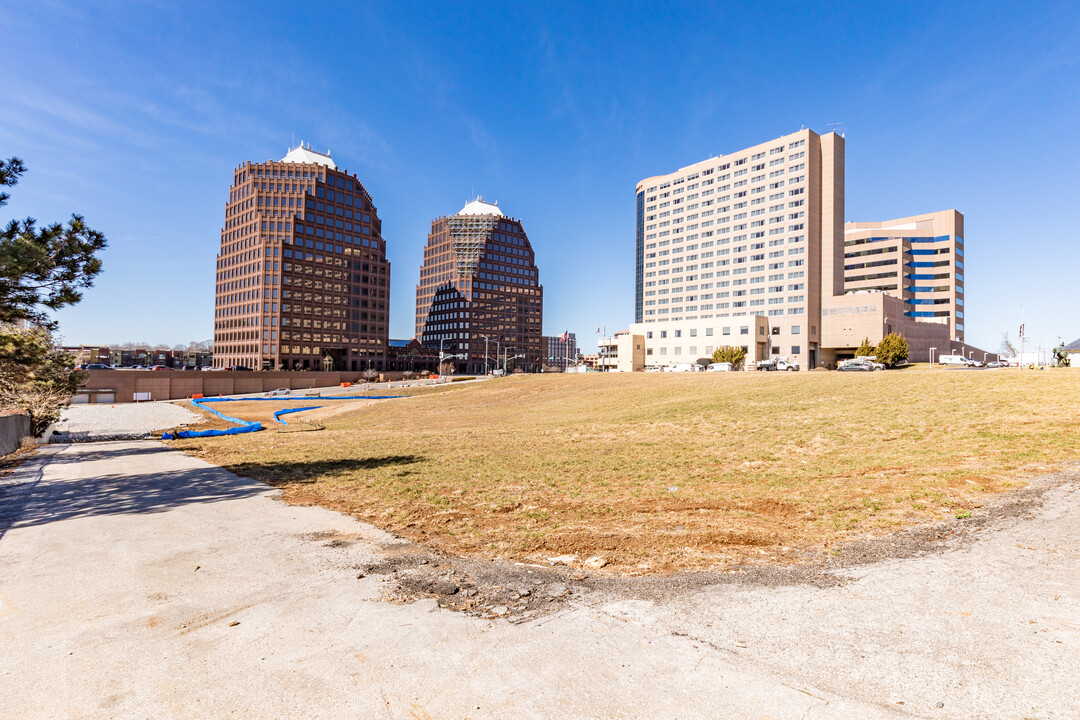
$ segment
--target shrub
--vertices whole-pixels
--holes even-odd
[[[727,345],[718,347],[712,356],[713,363],[726,362],[731,362],[733,369],[739,369],[745,359],[747,353],[745,349],[739,346],[730,346]]]

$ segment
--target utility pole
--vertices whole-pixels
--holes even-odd
[[[1024,354],[1025,336],[1024,313],[1024,309],[1021,305],[1021,319],[1019,331],[1021,349],[1020,350],[1020,355],[1018,365],[1019,370],[1023,370]]]

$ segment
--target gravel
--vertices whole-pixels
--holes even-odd
[[[198,422],[198,416],[186,408],[171,403],[152,402],[148,403],[131,403],[70,406],[64,411],[59,422],[55,426],[50,442],[82,442],[143,437],[155,431]]]

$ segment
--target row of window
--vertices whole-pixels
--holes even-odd
[[[698,354],[698,346],[690,346],[686,348],[688,356],[697,358]],[[711,345],[705,345],[702,354],[707,357],[712,355],[715,348]],[[797,357],[801,352],[801,345],[794,345],[790,347],[790,354]],[[665,346],[656,347],[658,356],[667,356],[669,348]],[[683,346],[673,346],[671,355],[680,356],[683,354]],[[771,346],[771,351],[772,355],[780,355],[782,350],[780,346]],[[646,355],[653,355],[653,348],[646,348]],[[743,351],[748,351],[748,346],[742,346]]]
[[[745,198],[749,195],[761,195],[768,190],[782,190],[768,196],[768,201],[773,202],[781,200],[786,196],[782,189],[786,187],[793,188],[785,192],[787,196],[792,197],[805,194],[805,187],[793,187],[806,181],[806,175],[793,175],[781,180],[777,180],[766,185],[764,175],[758,177],[712,188],[685,197],[662,201],[656,204],[646,206],[646,211],[650,213],[661,211],[659,215],[650,215],[646,217],[646,223],[656,219],[693,211],[701,207],[710,207],[715,203],[721,203]],[[738,202],[734,205],[736,210],[748,205],[760,205],[765,203],[766,197],[756,197],[749,200]],[[731,194],[718,196],[714,199],[706,199],[717,193],[724,193],[734,190]],[[801,165],[791,168],[791,172],[801,171],[805,166]],[[748,183],[763,183],[744,190]],[[700,203],[692,202],[701,199]],[[721,207],[718,211],[725,212]]]
[[[649,188],[647,192],[654,192],[705,176],[709,176],[715,172],[721,172],[729,169],[733,166],[740,167],[747,163],[748,159],[744,157],[715,167],[706,169],[683,178],[674,179]],[[786,149],[784,144],[769,149],[768,153],[769,157],[806,146],[804,138],[787,144]],[[750,156],[749,161],[757,161],[766,157],[766,151],[761,151]],[[803,157],[805,152],[796,153],[796,157]]]
[[[668,330],[650,331],[646,331],[646,338],[652,340],[655,336],[660,339],[666,339],[670,336]],[[739,326],[739,335],[750,335],[749,325]],[[790,334],[795,335],[801,334],[801,326],[797,325],[790,326]],[[683,338],[683,331],[680,329],[671,330],[671,337],[676,338]],[[698,337],[698,328],[691,328],[687,330],[687,337]],[[714,327],[708,327],[704,329],[704,336],[709,337],[714,336]],[[771,326],[771,335],[781,335],[781,326]],[[731,334],[731,326],[725,326],[721,328],[721,334],[726,336]],[[760,329],[764,334],[764,328]]]

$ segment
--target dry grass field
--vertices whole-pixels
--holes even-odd
[[[287,502],[333,507],[408,538],[448,552],[537,561],[556,555],[603,556],[615,570],[636,572],[723,566],[759,558],[793,561],[802,553],[935,518],[952,517],[978,507],[988,495],[1020,486],[1026,478],[1080,458],[1080,370],[1034,372],[942,370],[922,367],[881,373],[616,374],[519,376],[418,394],[412,398],[357,405],[348,412],[324,410],[325,431],[296,433],[265,432],[241,436],[178,441],[179,446],[216,464],[282,488]]]

